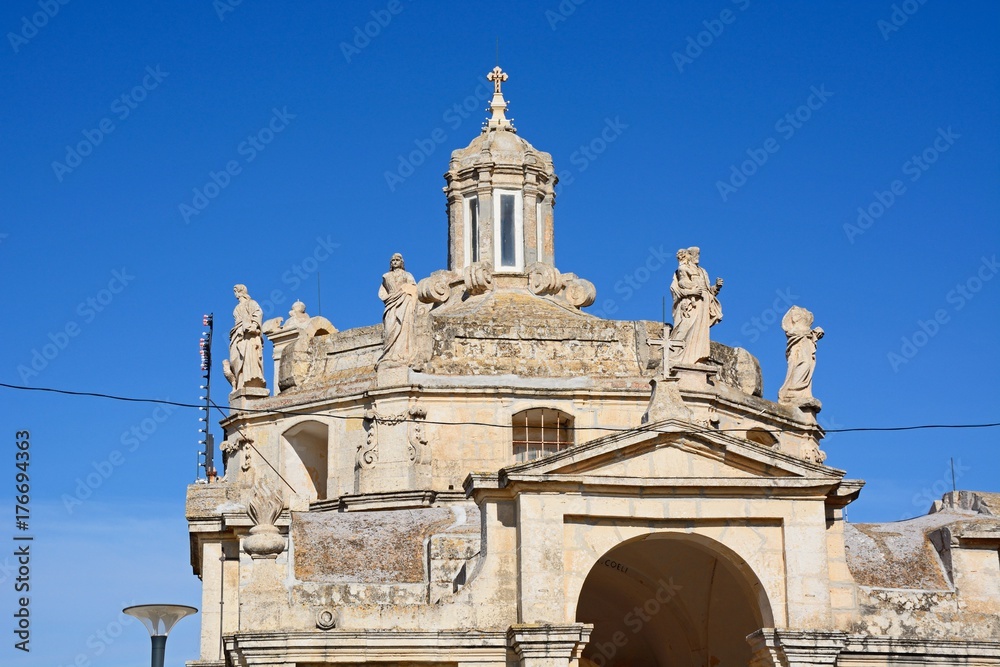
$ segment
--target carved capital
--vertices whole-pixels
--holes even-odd
[[[221,443],[220,447],[223,457],[223,463],[224,471],[228,471],[229,463],[234,457],[242,453],[240,468],[245,473],[250,471],[252,467],[251,449],[252,439],[238,432]]]

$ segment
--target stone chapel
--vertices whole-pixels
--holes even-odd
[[[382,323],[343,331],[297,302],[288,318],[265,321],[246,287],[240,284],[225,374],[233,386],[223,430],[224,477],[187,488],[192,571],[203,581],[201,655],[190,667],[361,665],[544,667],[742,667],[1000,665],[1000,493],[950,492],[921,518],[886,524],[847,524],[843,509],[858,497],[865,483],[825,464],[812,381],[820,330],[808,310],[794,305],[782,323],[788,338],[788,376],[775,401],[763,396],[759,363],[749,352],[710,341],[710,327],[721,318],[721,280],[710,281],[696,248],[681,249],[672,283],[673,322],[604,320],[582,310],[595,301],[594,284],[555,265],[555,171],[551,156],[526,141],[508,120],[501,86],[508,76],[497,67],[488,76],[494,87],[490,118],[469,145],[453,152],[445,174],[448,223],[448,265],[417,282],[398,253],[390,258],[377,293],[384,306]],[[265,380],[262,356],[271,346],[274,378]]]

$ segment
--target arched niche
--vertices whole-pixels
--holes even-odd
[[[746,636],[763,627],[772,627],[774,622],[769,603],[757,578],[735,554],[718,542],[695,534],[665,532],[646,535],[620,544],[603,555],[592,568],[585,581],[577,604],[576,621],[594,624],[594,629],[580,664],[585,667],[607,667],[611,665],[647,665],[651,667],[706,667],[714,665],[748,665],[751,659],[751,649]]]
[[[310,501],[327,499],[327,486],[329,466],[329,430],[327,425],[318,421],[309,420],[298,423],[286,430],[282,435],[282,445],[281,468],[282,474],[296,492],[307,497]]]

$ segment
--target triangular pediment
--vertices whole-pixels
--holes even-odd
[[[843,471],[799,459],[771,448],[704,427],[678,420],[667,420],[580,444],[544,458],[515,465],[501,471],[501,477],[509,479],[549,477],[554,479],[577,478],[629,480],[655,480],[726,481],[737,486],[765,480],[807,480],[836,482],[844,476]]]

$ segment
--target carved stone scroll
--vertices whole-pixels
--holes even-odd
[[[451,284],[458,278],[454,272],[446,270],[440,270],[434,272],[429,276],[418,282],[417,289],[418,300],[423,303],[443,303],[448,300],[451,294]]]
[[[221,443],[220,447],[223,457],[224,470],[228,471],[230,461],[237,455],[242,452],[242,456],[240,468],[244,473],[249,472],[252,466],[251,449],[252,440],[241,433],[237,433],[228,438]]]
[[[463,278],[466,292],[471,295],[477,295],[482,294],[493,289],[493,266],[488,262],[477,262],[470,265],[463,270]]]
[[[540,295],[554,295],[560,292],[564,286],[564,279],[562,274],[553,266],[540,262],[535,262],[527,267],[529,289],[533,294]]]
[[[596,288],[590,281],[577,277],[572,274],[562,274],[566,282],[564,296],[567,302],[577,308],[583,308],[592,305],[596,299]]]
[[[357,468],[370,469],[374,467],[378,460],[377,422],[375,412],[371,410],[365,411],[363,425],[367,432],[365,442],[359,445],[357,460]]]
[[[418,464],[430,463],[430,449],[428,446],[428,438],[426,434],[426,427],[423,421],[427,416],[426,410],[422,407],[415,405],[408,410],[408,414],[411,420],[408,425],[407,433],[408,437],[408,448],[409,460]]]

